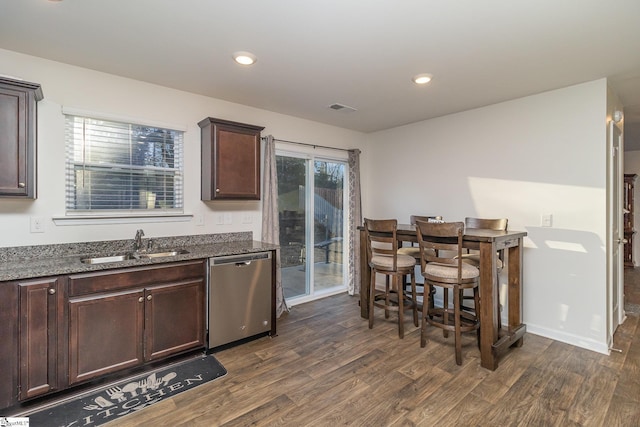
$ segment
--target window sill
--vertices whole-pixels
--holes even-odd
[[[53,217],[52,219],[56,226],[94,225],[115,224],[150,223],[183,222],[187,222],[193,220],[193,214],[158,214],[154,215],[149,214],[145,215],[119,215],[99,216],[93,215],[79,216],[67,216]]]

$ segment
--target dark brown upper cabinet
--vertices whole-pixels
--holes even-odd
[[[37,102],[43,98],[42,90],[39,84],[0,77],[0,197],[10,197],[36,199],[36,176],[37,122]]]
[[[260,133],[264,127],[212,118],[206,118],[198,123],[201,129],[201,197],[202,201],[221,200],[260,200],[260,158],[261,140]]]

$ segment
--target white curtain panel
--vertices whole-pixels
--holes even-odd
[[[362,225],[361,193],[360,180],[360,162],[359,160],[360,150],[354,149],[348,151],[349,177],[349,216],[348,220],[349,228],[349,233],[348,237],[351,250],[348,262],[348,267],[349,271],[348,278],[348,291],[349,295],[354,295],[360,293],[360,243],[359,232],[357,227]]]
[[[265,138],[264,159],[263,188],[262,241],[276,245],[280,245],[279,236],[278,186],[277,178],[275,142],[273,136],[270,135]],[[276,314],[279,318],[283,312],[288,312],[289,309],[284,298],[282,283],[281,266],[280,250],[276,250]]]

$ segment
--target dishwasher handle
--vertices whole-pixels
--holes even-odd
[[[210,265],[215,266],[229,264],[234,264],[239,267],[241,266],[250,265],[254,261],[259,261],[271,259],[271,252],[260,252],[258,253],[254,253],[246,254],[215,257],[210,258]]]

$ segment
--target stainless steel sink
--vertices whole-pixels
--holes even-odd
[[[183,254],[188,254],[189,252],[183,249],[178,250],[166,250],[154,252],[139,252],[133,253],[133,257],[140,259],[148,258],[171,257]]]
[[[164,250],[160,250],[153,252],[136,252],[113,255],[81,258],[81,262],[87,264],[95,264],[119,262],[134,259],[147,259],[165,257],[170,257],[190,253],[186,250],[182,249],[166,249]]]
[[[81,259],[81,262],[87,264],[97,264],[115,262],[119,262],[127,260],[134,259],[133,254],[129,253],[114,255],[94,257],[89,257]]]

